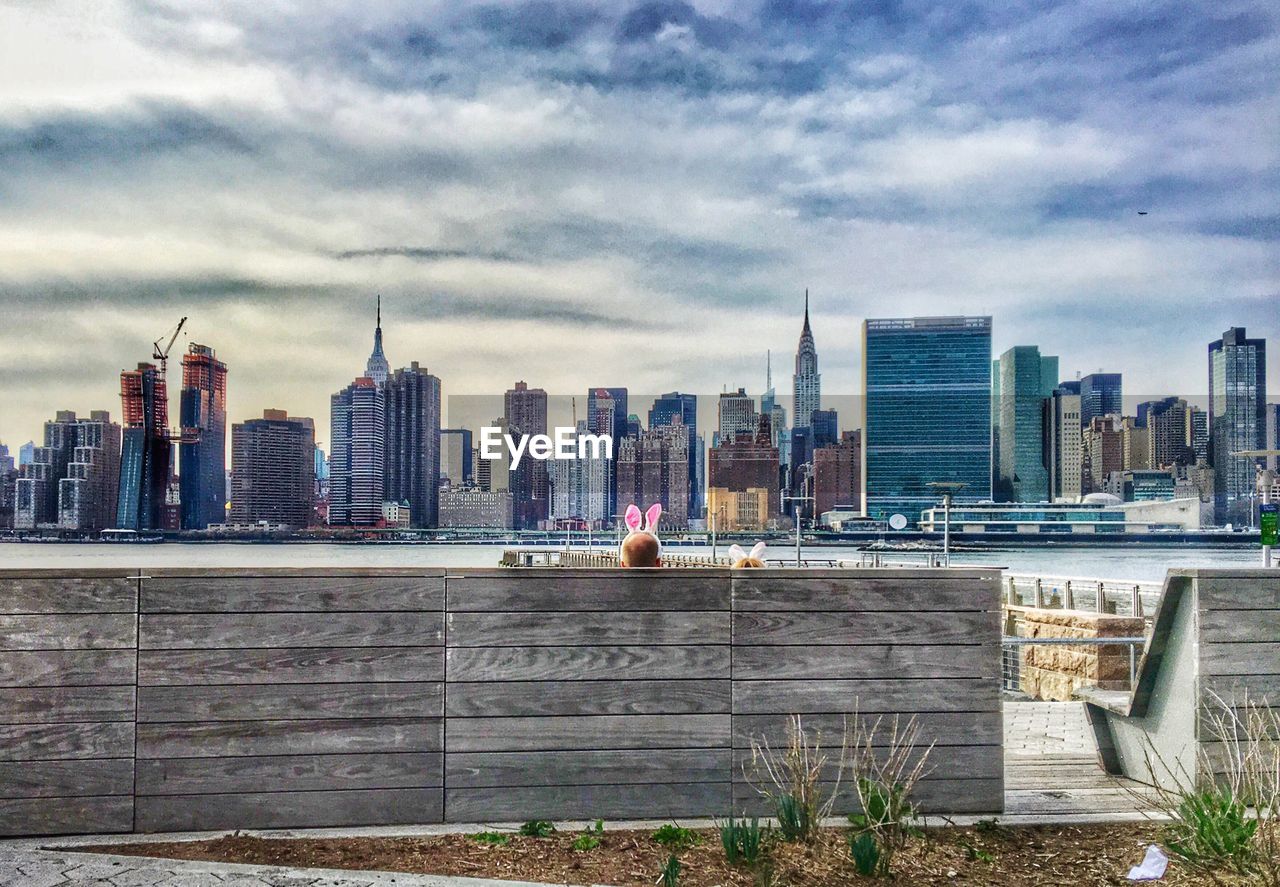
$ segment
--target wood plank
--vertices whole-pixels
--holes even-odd
[[[587,750],[502,753],[449,753],[447,760],[447,784],[452,788],[596,785],[725,782],[731,778],[731,753],[729,749],[700,749]]]
[[[983,641],[989,636],[994,643],[1000,634],[1000,616],[998,612],[909,612],[885,611],[875,612],[838,611],[834,612],[734,612],[733,617],[734,646],[757,645],[776,646],[780,645],[929,644],[970,644]]]
[[[817,612],[846,611],[850,612],[877,611],[924,612],[933,611],[971,611],[1000,612],[1000,590],[997,570],[980,578],[963,579],[947,576],[942,570],[923,570],[914,578],[866,577],[852,575],[780,577],[771,570],[762,575],[734,575],[734,611],[810,611]]]
[[[729,680],[692,680],[624,681],[556,681],[484,683],[448,683],[446,697],[446,715],[453,717],[659,714],[710,714],[730,712],[731,694]]]
[[[918,783],[911,799],[921,812],[932,814],[997,814],[1004,811],[1005,795],[1002,778],[992,779],[948,779],[926,780]],[[769,801],[744,782],[736,782],[734,786],[734,812],[739,814],[758,815],[772,815],[772,808]],[[843,816],[858,809],[856,795],[851,785],[843,784],[838,787],[838,796],[833,815]],[[833,784],[822,783],[828,792],[837,788]]]
[[[928,748],[927,744],[916,748],[910,758],[912,767],[921,758],[925,759],[926,772],[923,778],[927,780],[950,779],[1000,779],[1005,774],[1002,750],[997,746],[955,746]],[[734,749],[732,773],[735,781],[746,781],[760,784],[767,782],[767,774],[753,766],[751,749]],[[852,771],[846,768],[841,775],[839,738],[833,737],[834,742],[830,748],[823,750],[827,762],[821,769],[823,781],[834,781],[838,777],[843,781],[853,778]],[[880,756],[888,755],[888,749],[880,749]]]
[[[435,753],[296,755],[209,758],[151,759],[139,761],[137,769],[137,791],[139,795],[155,795],[412,788],[439,787],[443,785],[443,754]]]
[[[64,798],[53,804],[48,799],[18,799],[0,800],[0,836],[33,836],[75,834],[99,834],[131,831],[133,826],[133,799],[127,796]]]
[[[751,646],[736,647],[733,656],[733,677],[740,680],[828,679],[909,678],[999,678],[1001,671],[1001,648],[994,642],[984,646],[920,646],[916,645],[781,647]]]
[[[139,723],[137,730],[137,756],[139,760],[160,758],[401,752],[436,752],[443,748],[443,723],[441,718],[407,719],[385,719],[242,721],[190,723]]]
[[[658,646],[450,648],[447,652],[447,673],[449,681],[586,680],[630,679],[641,680],[696,678],[730,678],[730,651],[729,646]]]
[[[438,682],[418,683],[236,685],[216,686],[138,687],[138,722],[243,721],[247,720],[377,718],[403,717],[408,718],[439,717],[443,711],[443,685]]]
[[[1242,674],[1240,675],[1202,675],[1200,679],[1201,706],[1206,709],[1220,709],[1221,705],[1214,695],[1235,706],[1242,706],[1246,698],[1255,705],[1270,705],[1280,708],[1280,674]]]
[[[1081,814],[1116,813],[1129,813],[1155,809],[1135,798],[1122,787],[1100,789],[1006,789],[1006,800],[1005,813],[1013,815],[1059,816]],[[1142,786],[1133,786],[1140,795],[1145,794]]]
[[[1002,714],[998,711],[987,712],[923,713],[916,715],[920,743],[941,746],[971,745],[1000,746],[1003,742]],[[764,714],[746,715],[736,714],[733,718],[733,739],[735,747],[748,748],[752,740],[765,740],[775,747],[782,747],[788,740],[789,718],[786,714]],[[807,714],[802,720],[802,726],[808,735],[821,734],[824,747],[839,746],[844,730],[844,715],[836,714]],[[888,744],[893,731],[893,713],[882,716],[871,714],[866,722],[868,728],[875,730],[875,744]],[[903,714],[898,721],[900,732],[907,727],[911,715]]]
[[[917,679],[911,680],[749,681],[734,681],[734,714],[784,713],[789,714],[860,712],[891,712],[999,711],[1000,705],[1000,687],[992,680],[970,679]]]
[[[0,686],[22,687],[47,686],[131,685],[135,683],[136,653],[132,650],[39,650],[41,651],[0,652]]]
[[[0,799],[13,798],[62,798],[84,796],[131,795],[133,790],[133,758],[97,760],[43,761],[25,761],[13,763],[0,763]]]
[[[18,761],[63,760],[93,758],[131,757],[134,749],[134,726],[131,719],[127,722],[0,725],[0,761]]]
[[[1200,667],[1202,676],[1255,675],[1280,675],[1280,640],[1267,643],[1200,643]],[[1274,683],[1280,688],[1280,680]],[[1280,636],[1272,634],[1272,639]]]
[[[0,650],[16,651],[27,650],[113,649],[132,649],[136,642],[136,615],[103,613],[99,614],[26,615],[0,615]]]
[[[134,717],[134,688],[128,687],[48,687],[0,689],[0,721],[20,724],[110,721],[132,721]]]
[[[142,686],[220,684],[385,682],[398,681],[442,681],[444,677],[444,647],[308,647],[291,648],[223,650],[143,650],[138,653],[138,681]]]
[[[562,613],[534,612],[497,613],[475,612],[449,612],[448,617],[448,646],[453,647],[593,646],[597,645],[704,644],[728,644],[730,640],[729,614],[725,611],[713,612],[682,611],[676,612],[635,611],[631,612],[576,612],[569,619]]]
[[[608,570],[592,576],[587,571],[538,570],[507,570],[498,575],[449,575],[446,581],[447,609],[451,612],[491,612],[532,611],[536,612],[617,611],[728,611],[730,602],[730,589],[727,571],[640,571]]]
[[[1200,609],[1199,616],[1200,639],[1202,644],[1238,642],[1268,642],[1280,637],[1280,610],[1240,610],[1220,609],[1208,610]]]
[[[1228,575],[1208,576],[1201,572],[1195,579],[1198,607],[1205,611],[1238,609],[1243,610],[1280,610],[1280,576],[1255,575],[1232,576]]]
[[[153,796],[140,796],[137,800],[137,830],[141,832],[210,830],[240,828],[308,828],[437,823],[442,821],[442,790],[438,788],[400,789]]]
[[[158,614],[141,615],[140,644],[141,649],[229,649],[252,648],[437,646],[443,644],[443,612],[354,613],[341,612],[304,614],[292,613]]]
[[[233,576],[213,574],[204,576],[152,578],[143,584],[140,607],[144,613],[197,613],[391,611],[418,611],[439,612],[443,610],[444,582],[443,577],[375,576],[364,575],[346,576],[300,575],[296,576]]]
[[[593,749],[721,748],[730,746],[730,717],[726,715],[627,715],[623,716],[456,718],[449,719],[446,752],[527,751]]]
[[[728,782],[704,783],[674,784],[476,788],[449,788],[446,792],[446,818],[450,822],[520,821],[530,819],[666,819],[723,815],[730,810],[731,788]]]
[[[135,613],[137,606],[137,580],[104,577],[98,578],[68,578],[59,571],[51,571],[50,575],[38,578],[0,578],[0,613],[13,614],[86,613]]]

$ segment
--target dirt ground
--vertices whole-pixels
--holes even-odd
[[[672,851],[654,842],[651,831],[605,831],[594,849],[573,849],[580,833],[560,832],[544,839],[510,834],[506,845],[485,844],[471,835],[389,838],[274,839],[236,835],[195,842],[141,843],[83,848],[109,853],[239,863],[485,877],[577,885],[605,884],[620,887],[652,887]],[[1127,871],[1141,860],[1147,845],[1157,841],[1159,826],[1149,824],[930,829],[896,859],[894,883],[914,885],[1127,885]],[[815,845],[775,843],[768,864],[753,867],[728,865],[716,830],[700,830],[696,847],[674,851],[681,863],[680,887],[783,885],[812,887],[863,882],[853,868],[844,830],[825,828]],[[1161,885],[1185,885],[1209,883],[1178,867],[1175,859]]]

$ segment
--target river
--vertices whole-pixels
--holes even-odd
[[[255,543],[209,542],[205,543],[0,543],[0,568],[42,569],[272,567],[496,567],[504,545],[395,543]],[[952,555],[952,564],[998,565],[1014,572],[1058,576],[1159,581],[1169,567],[1257,567],[1262,562],[1258,549],[1196,546],[1133,547],[1008,546],[997,551],[960,551]],[[854,547],[805,547],[803,556],[816,559],[858,559],[862,554]],[[792,546],[770,547],[766,559],[794,558]],[[682,554],[710,554],[709,546],[683,545],[669,549]],[[885,557],[908,559],[913,556],[887,553]],[[717,552],[726,553],[722,544]]]

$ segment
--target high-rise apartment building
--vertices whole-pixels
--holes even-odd
[[[813,412],[821,409],[821,379],[818,369],[818,358],[809,318],[809,297],[806,289],[804,319],[795,359],[795,371],[793,377],[793,397],[794,427],[809,427]]]
[[[1193,464],[1194,456],[1188,437],[1188,417],[1189,405],[1183,398],[1168,397],[1159,400],[1144,402],[1138,406],[1138,425],[1147,429],[1150,441],[1150,465],[1138,467],[1167,468],[1176,465]]]
[[[617,500],[620,513],[633,503],[643,510],[659,501],[663,506],[663,527],[684,528],[688,526],[689,462],[690,431],[678,417],[672,417],[672,423],[644,430],[638,436],[625,438],[618,444],[617,477]]]
[[[61,529],[85,531],[100,531],[114,526],[117,514],[121,452],[121,427],[112,421],[108,411],[93,411],[88,419],[78,420],[75,425],[75,446],[72,459],[58,483],[58,524]]]
[[[233,523],[244,524],[263,522],[301,528],[311,525],[316,493],[316,454],[314,421],[307,417],[289,417],[286,411],[267,409],[261,418],[234,424],[232,428],[232,487],[230,516]]]
[[[1215,518],[1220,523],[1248,524],[1252,521],[1252,497],[1256,489],[1255,466],[1259,460],[1231,455],[1238,451],[1264,449],[1266,430],[1266,344],[1263,338],[1248,338],[1245,328],[1233,328],[1208,345],[1209,405],[1208,417],[1211,463],[1215,470]]]
[[[840,438],[837,412],[831,408],[827,410],[816,410],[812,412],[810,420],[810,427],[812,431],[812,446],[815,451],[821,448],[837,444]]]
[[[34,449],[31,460],[20,467],[16,487],[14,526],[20,529],[29,529],[45,526],[56,526],[58,522],[58,496],[60,479],[66,476],[67,467],[72,460],[76,443],[76,413],[69,411],[58,411],[54,419],[44,424],[43,446]]]
[[[739,432],[733,439],[721,441],[720,445],[711,449],[708,458],[708,487],[740,493],[758,489],[767,491],[768,513],[771,521],[781,515],[780,487],[777,448],[772,445],[767,422],[762,420],[753,432]]]
[[[677,418],[688,430],[691,444],[689,448],[689,517],[693,519],[701,515],[704,503],[704,496],[699,474],[699,465],[705,458],[702,436],[697,433],[697,395],[677,392],[668,392],[655,399],[648,415],[649,428],[668,426],[674,424]]]
[[[121,372],[122,420],[123,424],[116,527],[138,531],[165,529],[167,522],[167,496],[172,470],[172,445],[168,434],[167,393],[166,381],[154,365],[140,362],[135,370]]]
[[[1083,447],[1085,470],[1083,479],[1084,493],[1105,492],[1109,475],[1124,471],[1124,420],[1118,415],[1112,414],[1093,418],[1083,434]]]
[[[1066,381],[1057,386],[1044,403],[1046,455],[1045,462],[1049,472],[1049,497],[1051,501],[1061,499],[1077,501],[1084,493],[1082,473],[1084,461],[1082,443],[1080,382]]]
[[[864,366],[863,507],[866,515],[880,520],[898,512],[913,522],[939,499],[929,482],[950,482],[966,484],[955,496],[957,502],[991,499],[991,317],[984,317],[933,317],[865,320],[862,329]]]
[[[180,446],[180,477],[181,525],[184,530],[198,530],[226,520],[226,365],[217,359],[214,350],[208,346],[192,343],[182,360],[183,381],[180,408],[183,436]]]
[[[717,406],[718,428],[718,444],[734,440],[739,433],[746,433],[754,435],[758,423],[754,400],[741,387],[734,392],[725,392],[720,394]]]
[[[813,495],[815,499],[813,513],[817,516],[836,509],[861,509],[861,431],[845,431],[838,443],[816,449],[813,454]]]
[[[1100,373],[1089,374],[1080,379],[1081,411],[1081,423],[1083,428],[1089,426],[1094,418],[1112,414],[1123,415],[1122,380],[1122,373]]]
[[[995,365],[999,394],[994,397],[999,446],[998,465],[998,485],[994,495],[998,501],[1043,502],[1050,498],[1049,470],[1045,462],[1045,418],[1043,404],[1058,385],[1058,357],[1041,355],[1038,346],[1016,346],[1003,353]]]
[[[602,527],[611,520],[610,503],[610,491],[616,488],[613,482],[614,460],[601,453],[592,453],[585,457],[553,460],[549,471],[550,491],[550,520],[582,522],[596,528]],[[577,434],[582,435],[592,432],[586,420],[577,422]]]
[[[1124,471],[1144,470],[1152,468],[1152,445],[1149,427],[1139,426],[1135,417],[1123,417],[1121,421],[1122,443],[1122,465]]]
[[[441,381],[415,361],[408,367],[396,370],[382,388],[386,415],[384,426],[384,500],[409,503],[412,526],[420,528],[436,526],[440,480]]]
[[[497,458],[491,459],[484,458],[478,447],[475,468],[476,485],[481,489],[487,491],[511,491],[511,474],[510,470],[511,460],[508,448],[504,445],[498,448]],[[509,431],[504,417],[499,417],[490,424],[497,430],[500,441]]]
[[[473,484],[475,480],[475,468],[473,459],[475,452],[472,432],[464,427],[454,429],[441,429],[440,458],[441,483],[450,486],[464,486]]]
[[[329,524],[336,526],[376,526],[382,517],[382,504],[385,499],[385,435],[386,412],[383,389],[370,377],[360,377],[346,388],[331,396],[331,435]]]
[[[1190,451],[1191,464],[1200,465],[1209,465],[1209,444],[1208,415],[1206,411],[1198,407],[1189,406],[1186,417],[1186,441]]]
[[[617,513],[616,466],[618,454],[617,442],[627,435],[628,401],[628,390],[624,387],[597,387],[588,390],[586,419],[588,431],[593,434],[609,434],[614,442],[613,452],[607,480],[608,484],[606,514],[612,515]]]
[[[525,458],[510,473],[510,485],[517,529],[537,529],[549,512],[549,481],[547,464],[543,461]],[[545,390],[538,388],[530,389],[525,381],[518,381],[513,388],[506,391],[504,397],[504,417],[508,432],[517,441],[532,435],[548,434],[548,402]]]
[[[441,489],[439,506],[439,526],[443,528],[468,529],[513,529],[512,494],[506,489],[484,490],[474,486],[456,486]]]

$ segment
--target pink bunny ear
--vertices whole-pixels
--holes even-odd
[[[654,503],[646,513],[646,520],[645,531],[651,533],[655,531],[658,527],[659,520],[663,510],[661,503]]]
[[[631,532],[636,532],[640,529],[641,523],[641,511],[634,503],[627,507],[624,518],[625,524]]]

